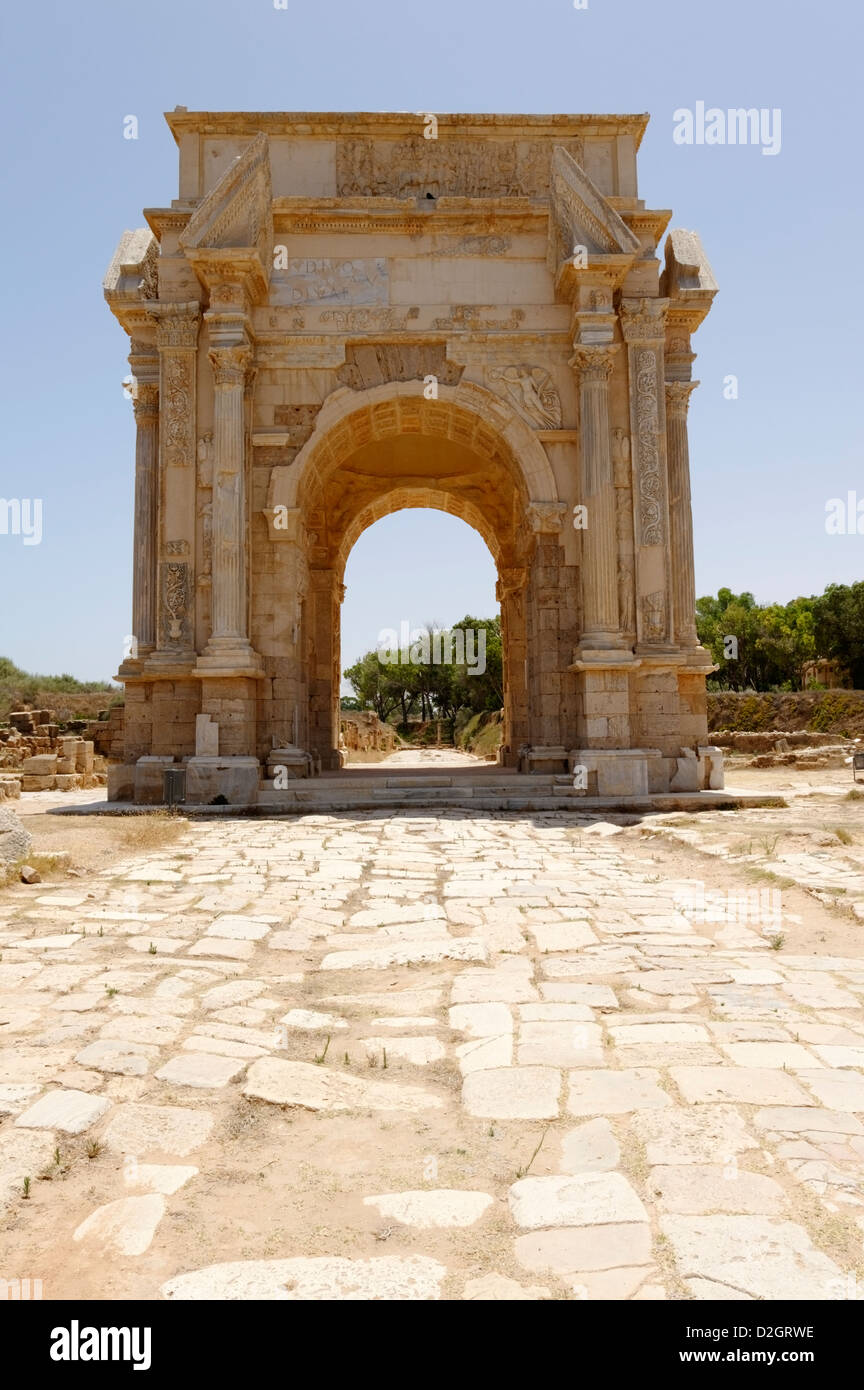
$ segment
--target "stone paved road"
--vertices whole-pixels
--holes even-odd
[[[128,856],[101,873],[0,906],[0,1203],[0,1276],[42,1278],[45,1297],[359,1299],[860,1298],[864,1241],[864,958],[776,952],[756,925],[700,921],[690,882],[672,880],[631,850],[633,830],[551,814],[526,818],[422,812],[193,824],[168,848]]]

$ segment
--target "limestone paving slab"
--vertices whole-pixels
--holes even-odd
[[[220,1056],[205,1052],[194,1051],[175,1056],[167,1061],[155,1074],[157,1079],[174,1085],[208,1089],[225,1086],[243,1074],[247,1064],[246,1060],[230,1056]]]
[[[578,1116],[621,1114],[647,1109],[655,1109],[673,1105],[672,1097],[660,1086],[660,1073],[648,1068],[632,1068],[618,1071],[610,1069],[605,1071],[587,1070],[570,1072],[568,1080],[569,1089],[566,1105],[568,1113]]]
[[[444,1228],[462,1228],[475,1224],[493,1203],[494,1197],[484,1192],[450,1189],[397,1192],[364,1198],[364,1205],[372,1206],[384,1217],[391,1218],[402,1224],[419,1229]]]
[[[672,1067],[671,1074],[686,1101],[695,1104],[729,1101],[761,1106],[806,1104],[809,1098],[802,1086],[790,1075],[779,1068],[733,1067]]]
[[[783,1214],[787,1207],[787,1199],[781,1186],[767,1175],[741,1170],[735,1162],[724,1164],[694,1164],[652,1168],[648,1180],[648,1187],[660,1210],[685,1214],[703,1214],[723,1212],[771,1216]]]
[[[530,1229],[549,1227],[603,1225],[648,1221],[648,1213],[629,1181],[621,1173],[593,1171],[564,1176],[530,1177],[519,1180],[509,1189],[509,1203],[512,1216],[518,1226]]]
[[[157,1227],[165,1211],[165,1199],[160,1193],[149,1193],[145,1195],[121,1198],[98,1208],[77,1227],[73,1234],[74,1241],[91,1243],[101,1254],[131,1257],[143,1255],[151,1244]]]
[[[427,1091],[395,1082],[373,1082],[314,1064],[263,1057],[249,1066],[244,1093],[248,1098],[261,1100],[277,1105],[313,1110],[346,1110],[354,1108],[377,1110],[414,1111],[441,1107],[443,1103],[439,1097]]]
[[[175,1277],[161,1287],[163,1297],[170,1300],[265,1301],[431,1301],[441,1297],[441,1284],[447,1272],[446,1267],[436,1260],[420,1255],[353,1260],[337,1257],[304,1258],[235,1262],[212,1266]]]
[[[468,1113],[481,1118],[518,1119],[539,1119],[556,1117],[559,1112],[559,1099],[562,1083],[561,1073],[554,1068],[537,1066],[518,1066],[493,1068],[474,1071],[465,1077],[462,1092],[463,1103]]]
[[[698,1297],[720,1298],[742,1294],[747,1297],[771,1300],[787,1299],[804,1301],[837,1298],[844,1283],[843,1272],[835,1262],[815,1248],[803,1227],[793,1222],[758,1216],[728,1215],[683,1216],[667,1215],[661,1218],[661,1228],[673,1249],[680,1274]],[[696,1280],[710,1280],[714,1292],[706,1294],[691,1284]]]
[[[621,1150],[609,1120],[605,1116],[589,1121],[565,1133],[562,1138],[560,1168],[563,1173],[574,1174],[591,1171],[605,1171],[617,1168],[621,1157]]]
[[[707,1105],[691,1108],[675,1107],[657,1111],[642,1111],[633,1115],[630,1124],[633,1133],[645,1147],[647,1161],[653,1165],[690,1164],[709,1163],[720,1157],[725,1163],[733,1156],[759,1147],[757,1140],[750,1132],[743,1116],[731,1105]]]
[[[21,1128],[46,1129],[58,1129],[67,1134],[79,1134],[88,1129],[111,1108],[111,1102],[103,1097],[72,1089],[49,1091],[17,1117],[14,1123]]]
[[[117,1107],[110,1119],[101,1137],[107,1147],[123,1154],[142,1156],[156,1153],[184,1157],[205,1144],[214,1127],[215,1116],[206,1110],[167,1105],[157,1105],[146,1103],[127,1103]]]
[[[640,1283],[651,1269],[652,1243],[650,1226],[644,1221],[619,1224],[600,1224],[578,1227],[572,1226],[538,1230],[519,1235],[514,1244],[517,1262],[528,1271],[541,1273],[576,1274],[599,1270],[640,1268],[641,1272]]]

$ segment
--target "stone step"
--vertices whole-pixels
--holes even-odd
[[[446,787],[453,787],[453,781],[451,776],[433,774],[432,775],[402,776],[389,777],[385,784],[387,788],[400,789]]]

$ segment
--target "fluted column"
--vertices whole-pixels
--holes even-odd
[[[665,386],[670,518],[675,626],[675,639],[681,647],[697,647],[698,643],[695,619],[695,576],[687,419],[690,396],[699,381],[666,381]]]
[[[246,584],[245,425],[245,387],[252,352],[247,345],[212,348],[209,354],[214,373],[214,454],[212,520],[212,560],[211,635],[206,648],[206,655],[215,656],[248,652]]]
[[[613,649],[622,646],[619,624],[616,508],[610,437],[608,387],[616,346],[589,346],[577,345],[571,363],[578,375],[580,398],[580,426],[582,469],[582,484],[580,497],[587,509],[587,525],[583,535],[582,587],[583,591],[583,629],[581,647],[588,649]]]
[[[158,445],[159,409],[158,360],[153,358],[153,379],[146,380],[142,374],[138,376],[134,396],[134,412],[136,424],[133,580],[132,621],[133,648],[130,654],[133,660],[143,658],[155,648],[157,637],[156,623],[157,617],[156,569],[158,537]]]

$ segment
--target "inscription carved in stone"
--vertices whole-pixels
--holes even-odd
[[[382,257],[356,259],[298,258],[289,260],[285,270],[274,270],[271,285],[272,302],[282,305],[312,305],[329,303],[360,304],[386,304],[388,285],[388,262]]]

